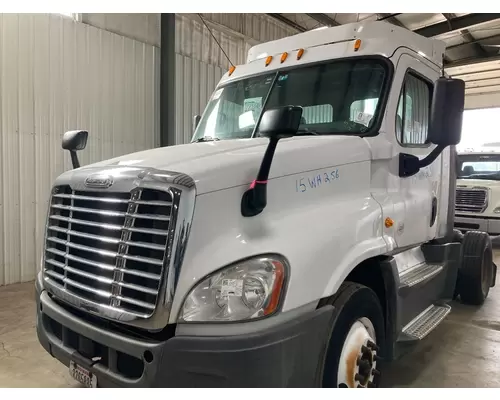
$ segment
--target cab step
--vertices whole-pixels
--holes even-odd
[[[410,341],[421,340],[439,325],[449,313],[451,311],[451,307],[447,305],[431,305],[406,325],[402,331],[402,337],[400,337],[400,341]]]
[[[400,279],[399,292],[402,296],[410,288],[422,283],[429,281],[443,271],[444,267],[442,264],[430,264],[423,262],[401,273],[399,277]]]

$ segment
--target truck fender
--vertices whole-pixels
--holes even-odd
[[[380,299],[385,313],[386,345],[385,358],[391,361],[394,357],[394,344],[398,334],[399,321],[398,296],[397,292],[399,285],[399,275],[396,260],[392,257],[388,257],[384,255],[387,251],[387,246],[384,238],[380,237],[364,241],[354,246],[341,264],[335,271],[324,293],[323,299],[327,299],[334,295],[340,286],[356,268],[362,264],[368,263],[371,265],[375,264],[379,267],[384,285],[384,298]]]
[[[376,257],[386,255],[388,247],[385,239],[381,236],[368,239],[358,243],[350,249],[350,251],[343,257],[341,262],[332,272],[332,274],[324,290],[322,298],[326,298],[334,295],[347,277],[356,267],[365,262]]]
[[[373,290],[377,293],[384,311],[385,341],[383,348],[383,357],[384,361],[392,361],[395,357],[395,342],[399,334],[400,325],[398,295],[399,277],[396,260],[392,257],[381,256],[383,257],[375,257],[364,261],[352,270],[354,271],[359,266],[379,267],[379,271],[383,283],[382,294],[379,289]],[[321,300],[318,305],[318,309],[331,303],[332,295]],[[371,287],[365,282],[360,282],[354,277],[353,281]]]

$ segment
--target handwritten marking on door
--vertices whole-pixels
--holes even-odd
[[[329,185],[340,179],[339,169],[335,169],[325,172],[313,173],[309,176],[303,177],[296,179],[296,192],[301,193],[315,189],[325,185]]]

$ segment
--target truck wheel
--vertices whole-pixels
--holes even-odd
[[[488,295],[490,287],[493,281],[493,261],[491,239],[487,233],[476,231],[469,231],[464,236],[462,244],[462,263],[458,273],[457,288],[462,302],[472,305],[481,305],[485,300]]]
[[[334,306],[337,314],[332,331],[327,352],[323,377],[323,386],[339,388],[369,388],[378,386],[380,379],[379,365],[380,359],[378,355],[380,351],[379,347],[384,341],[384,318],[382,308],[376,294],[368,287],[352,282],[344,282],[336,294],[328,303]]]

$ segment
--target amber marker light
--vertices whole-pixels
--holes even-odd
[[[354,51],[358,51],[360,48],[361,44],[361,40],[359,39],[357,39],[354,44]]]

